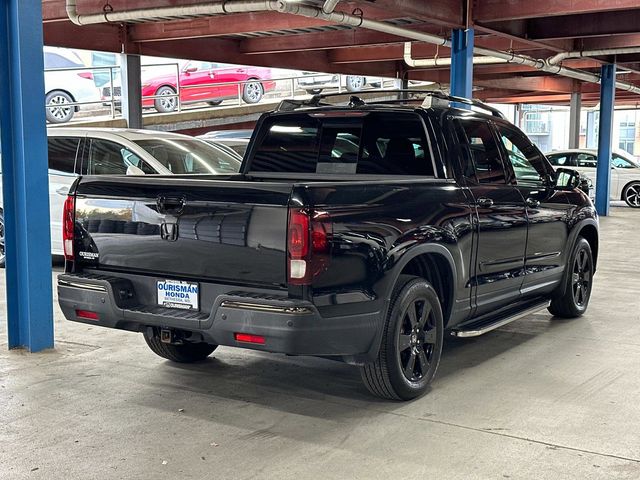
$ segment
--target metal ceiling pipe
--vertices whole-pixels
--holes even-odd
[[[154,21],[172,19],[183,19],[224,14],[274,10],[278,10],[278,0],[236,0],[216,3],[200,4],[185,6],[160,7],[119,11],[104,11],[100,13],[81,15],[77,13],[77,0],[66,0],[66,11],[69,18],[75,25],[84,25],[113,22],[118,23]]]
[[[78,25],[84,25],[92,23],[123,22],[137,22],[197,17],[233,13],[269,11],[275,11],[323,20],[329,23],[339,24],[368,29],[414,40],[447,47],[451,47],[451,41],[439,36],[415,31],[380,21],[369,20],[362,17],[339,12],[325,13],[322,8],[281,0],[228,0],[222,3],[167,7],[162,7],[114,12],[107,12],[85,15],[78,15],[76,0],[66,0],[66,9],[70,20]],[[568,77],[591,83],[600,83],[600,75],[552,64],[544,60],[524,55],[479,47],[474,47],[475,54],[502,59],[509,63],[526,65],[550,73]],[[624,82],[616,82],[616,87],[640,95],[640,87]]]
[[[449,57],[441,57],[443,58],[436,57],[428,59],[415,59],[412,57],[411,42],[405,42],[404,47],[404,60],[407,65],[413,67],[428,67],[447,66],[451,65],[452,59]],[[493,57],[481,56],[473,56],[473,64],[483,64],[487,65],[507,63],[506,60]]]
[[[325,0],[325,1],[322,7],[322,11],[326,14],[328,14],[332,13],[335,9],[340,0]]]
[[[606,55],[618,55],[640,53],[640,46],[634,46],[630,47],[611,48],[590,50],[585,50],[562,52],[548,58],[547,61],[550,65],[555,65],[567,59],[599,56]]]

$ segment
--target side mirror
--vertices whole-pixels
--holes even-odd
[[[559,190],[572,190],[578,187],[580,183],[580,173],[575,170],[564,168],[558,168],[554,171],[556,171],[555,183],[555,188]]]
[[[581,188],[586,187],[586,192],[588,195],[588,179],[582,176],[578,171],[566,168],[558,168],[555,170],[556,174],[554,188],[558,190],[567,191],[573,190],[577,188]]]
[[[194,73],[198,71],[198,68],[196,66],[192,66],[187,68],[184,70],[184,73],[189,74]]]
[[[129,165],[127,168],[126,175],[131,176],[136,176],[145,175],[145,172],[143,171],[139,168],[133,165]]]

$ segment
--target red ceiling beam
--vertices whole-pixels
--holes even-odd
[[[497,88],[511,90],[548,92],[571,93],[574,89],[574,81],[565,77],[551,76],[540,76],[538,77],[517,77],[494,79],[478,79],[474,80],[474,85],[491,88]]]
[[[45,24],[43,28],[44,44],[52,46],[114,52],[120,52],[122,49],[122,40],[123,37],[120,25],[108,24],[103,24],[79,27],[70,22],[54,22]]]
[[[476,3],[474,10],[474,20],[480,22],[488,22],[543,17],[589,13],[595,13],[611,11],[619,11],[638,8],[638,0],[555,0],[551,1],[543,0],[536,1],[528,0],[483,0]]]
[[[156,7],[181,6],[204,3],[204,0],[110,0],[107,2],[104,0],[77,0],[77,9],[80,14],[98,13],[102,12],[106,2],[112,6],[114,11],[118,11]],[[60,20],[67,20],[67,16],[65,6],[65,0],[42,0],[43,18],[44,22]]]
[[[411,17],[418,18],[436,24],[451,28],[464,26],[464,16],[463,1],[457,0],[374,0],[373,4],[375,8],[386,12],[396,18],[403,17]],[[347,6],[351,5],[364,9],[364,7],[372,5],[371,0],[358,0],[347,2]],[[350,13],[353,9],[339,8]]]

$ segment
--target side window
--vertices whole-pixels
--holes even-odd
[[[595,168],[597,165],[597,158],[595,155],[587,153],[579,153],[576,157],[578,167]]]
[[[490,126],[487,122],[478,120],[459,120],[458,122],[464,134],[469,154],[469,158],[462,158],[464,175],[468,178],[475,179],[480,183],[497,183],[502,184],[506,183],[506,178],[497,143]]]
[[[125,175],[130,166],[134,166],[140,169],[145,173],[152,174],[156,172],[135,154],[120,144],[111,141],[98,139],[92,139],[88,157],[88,162],[85,169],[83,168],[84,174],[93,175]]]
[[[554,155],[548,155],[548,159],[552,166],[565,167],[571,166],[571,154],[558,154]]]
[[[77,154],[81,139],[76,137],[48,137],[48,148],[49,168],[57,172],[68,174],[72,174],[76,173],[75,167]]]
[[[500,138],[513,169],[518,182],[542,182],[544,176],[547,172],[544,157],[526,137],[515,130],[498,124],[498,130]]]
[[[614,154],[612,157],[612,165],[617,168],[637,168],[637,165],[634,164],[628,160],[618,155]]]

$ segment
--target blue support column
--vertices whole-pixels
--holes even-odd
[[[6,247],[6,286],[9,348],[24,347],[33,352],[53,347],[53,331],[51,255],[47,145],[45,114],[43,59],[42,0],[0,0],[0,128],[1,136],[3,201]]]
[[[452,54],[450,85],[450,91],[451,95],[467,98],[472,98],[473,72],[473,61],[474,33],[473,29],[455,29],[452,33],[452,39],[451,56]]]
[[[615,99],[616,64],[606,64],[601,67],[600,106],[600,110],[598,144],[598,157],[595,199],[595,203],[596,209],[599,215],[609,215],[610,197],[611,164],[612,148],[612,141],[613,119]]]

